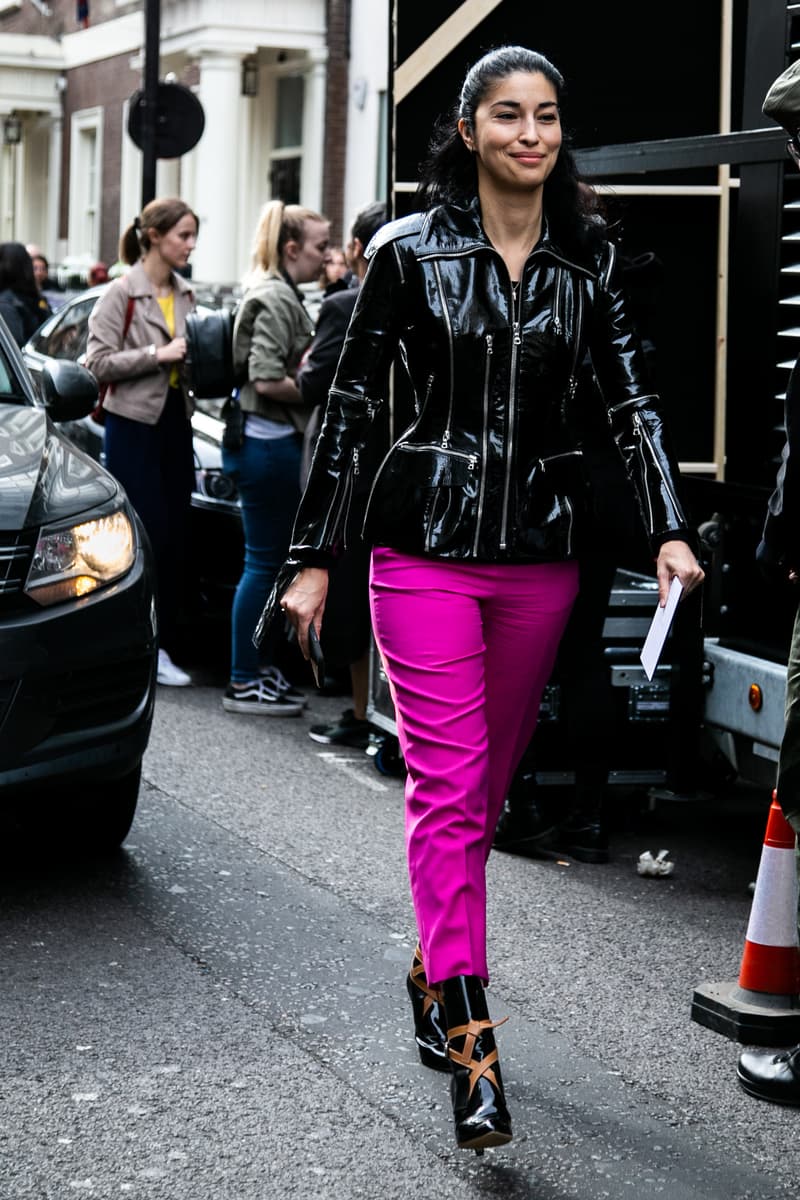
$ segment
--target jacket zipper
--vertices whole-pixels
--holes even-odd
[[[632,405],[641,406],[645,400],[654,399],[658,399],[657,394],[648,394],[643,396],[639,396],[632,398],[610,407],[608,410],[609,415],[618,412],[623,408]]]
[[[502,517],[499,544],[499,549],[504,551],[507,547],[508,513],[511,484],[511,471],[514,449],[514,440],[516,413],[516,380],[518,353],[521,342],[519,315],[512,291],[512,331],[513,335],[511,357],[508,408],[508,427],[506,441],[506,465],[504,485]],[[518,295],[521,309],[522,281],[520,278]]]
[[[446,450],[451,437],[454,397],[454,341],[450,316],[442,280],[439,261],[435,261],[434,266],[443,314],[447,330],[449,355],[449,392],[447,421],[442,440],[442,445]]]
[[[395,444],[392,450],[415,451],[433,451],[454,457],[466,459],[472,471],[476,468],[479,461],[478,453],[459,450],[437,443],[404,443],[400,442]]]
[[[479,546],[480,530],[485,499],[488,452],[489,398],[489,390],[491,363],[493,352],[493,334],[486,334],[486,356],[484,376],[483,401],[482,461],[475,532],[473,547],[473,552],[477,557]]]
[[[583,304],[583,289],[579,278],[576,282],[576,318],[574,340],[574,350],[570,377],[568,385],[568,400],[573,400],[577,390],[578,382],[578,362],[580,351],[580,343],[582,328]]]
[[[348,482],[346,505],[346,510],[344,516],[342,531],[343,546],[345,551],[349,548],[348,545],[347,532],[349,524],[350,514],[352,503],[352,499],[360,469],[359,454],[359,449],[357,445],[353,451],[353,464],[351,473]]]
[[[321,535],[320,545],[325,546],[329,532],[337,527],[343,511],[349,500],[352,489],[352,479],[350,471],[342,475],[336,490],[338,492],[341,486],[341,494],[337,504],[335,492]]]
[[[652,458],[653,464],[661,479],[664,487],[675,509],[680,511],[680,506],[674,493],[671,488],[660,463],[649,430],[638,411],[633,416],[634,429],[638,434],[640,441],[646,442]],[[651,519],[651,533],[655,532],[653,520],[652,507],[649,503]]]
[[[553,325],[555,334],[560,336],[562,329],[560,314],[561,293],[562,289],[563,269],[560,265],[556,270],[556,277],[554,307],[554,321]]]

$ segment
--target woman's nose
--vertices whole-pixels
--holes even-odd
[[[539,140],[538,125],[535,117],[532,116],[523,120],[520,136],[520,140],[527,142],[535,142]]]

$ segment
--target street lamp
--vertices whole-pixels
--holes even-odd
[[[13,113],[4,118],[3,125],[3,143],[6,145],[16,145],[21,142],[22,134],[22,120],[15,114]]]
[[[258,95],[259,81],[259,74],[258,63],[255,58],[245,58],[242,63],[241,86],[241,94],[245,96],[253,97]]]

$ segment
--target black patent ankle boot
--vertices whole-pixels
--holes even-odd
[[[428,1068],[441,1071],[450,1071],[446,1048],[446,1036],[441,989],[429,986],[427,979],[419,945],[417,945],[407,979],[407,990],[412,1003],[415,1031],[415,1038],[421,1062]]]
[[[455,1124],[456,1140],[459,1148],[475,1149],[479,1154],[487,1147],[501,1145],[512,1139],[511,1122],[505,1102],[493,1028],[503,1022],[492,1022],[489,1018],[482,981],[477,976],[457,976],[443,982],[442,989],[447,1025],[447,1052],[452,1068],[451,1094]]]

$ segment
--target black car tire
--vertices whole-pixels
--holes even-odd
[[[110,854],[118,850],[130,830],[136,810],[141,777],[141,761],[134,769],[123,776],[88,788],[84,786],[76,793],[74,804],[69,804],[64,813],[69,830],[68,835],[76,850],[94,855]]]

